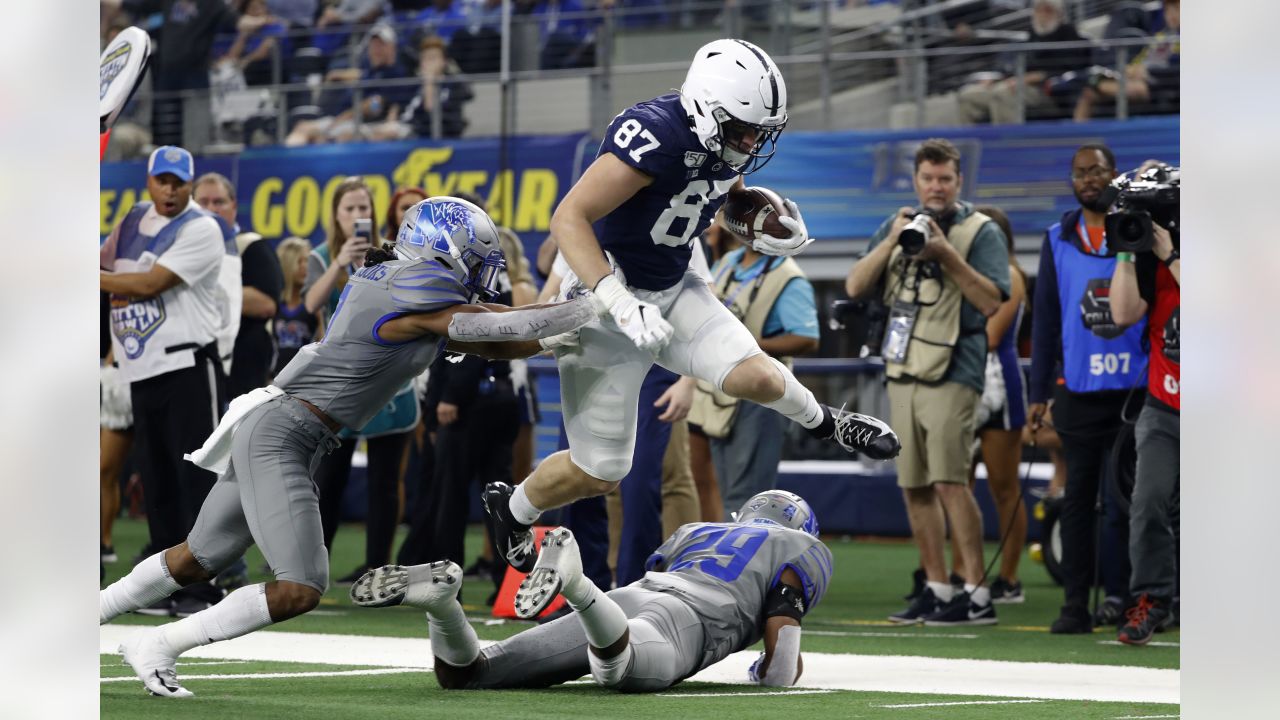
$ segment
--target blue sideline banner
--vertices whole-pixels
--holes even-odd
[[[918,205],[912,186],[914,154],[922,139],[941,136],[955,143],[962,155],[962,198],[978,204],[996,205],[1008,214],[1016,234],[1040,233],[1077,205],[1068,179],[1073,151],[1084,143],[1104,143],[1114,151],[1120,171],[1134,169],[1150,157],[1174,164],[1179,164],[1179,120],[1178,116],[1084,123],[1056,122],[1009,126],[983,126],[900,131],[783,132],[776,155],[763,170],[747,177],[747,184],[767,186],[798,202],[810,234],[819,239],[869,238],[881,223],[899,207]]]
[[[552,211],[571,186],[586,138],[582,133],[566,135],[510,138],[505,144],[496,139],[464,140],[430,145],[417,141],[248,150],[236,157],[196,157],[197,175],[214,170],[228,176],[236,186],[239,225],[273,240],[296,235],[320,244],[326,237],[325,222],[336,186],[350,175],[362,175],[372,190],[376,219],[382,225],[391,196],[398,188],[416,186],[433,195],[472,192],[484,200],[496,222],[518,232],[531,256],[547,233]],[[103,164],[101,171],[100,194],[100,233],[103,238],[135,203],[145,198],[145,161]]]

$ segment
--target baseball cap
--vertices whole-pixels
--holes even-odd
[[[376,37],[389,44],[395,45],[397,38],[395,30],[391,25],[380,23],[371,29],[368,35],[368,40]]]
[[[162,146],[153,151],[148,162],[148,175],[155,176],[166,173],[170,173],[175,175],[185,182],[189,182],[194,176],[194,163],[192,155],[185,149],[175,146]]]

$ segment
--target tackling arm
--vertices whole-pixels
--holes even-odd
[[[802,674],[803,664],[800,652],[801,624],[800,619],[807,609],[805,601],[802,581],[794,569],[788,567],[780,577],[779,584],[770,590],[766,601],[764,637],[765,650],[757,660],[751,671],[752,678],[761,685],[780,687],[794,685]]]

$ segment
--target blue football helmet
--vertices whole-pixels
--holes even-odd
[[[780,490],[769,490],[757,494],[747,500],[738,512],[732,514],[733,519],[736,523],[750,525],[771,524],[805,532],[818,538],[818,521],[810,505],[801,497],[793,493]]]
[[[448,196],[438,196],[421,201],[407,210],[396,236],[394,252],[398,258],[405,260],[431,259],[452,271],[460,283],[472,294],[471,301],[490,301],[498,295],[497,284],[499,274],[506,267],[496,227],[487,213],[468,201]]]

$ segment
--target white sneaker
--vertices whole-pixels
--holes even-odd
[[[179,685],[176,673],[176,657],[161,637],[157,627],[136,632],[118,647],[123,657],[123,663],[131,666],[148,691],[153,695],[165,697],[191,697],[195,694]]]
[[[532,619],[539,615],[565,587],[579,582],[583,576],[583,571],[579,548],[571,531],[562,527],[548,532],[544,537],[536,565],[521,584],[515,596],[514,607],[516,615],[523,619]]]
[[[402,605],[428,610],[440,607],[442,603],[455,601],[462,583],[462,569],[455,563],[445,560],[411,566],[389,565],[367,571],[351,587],[350,598],[356,605],[364,607],[384,607]]]

